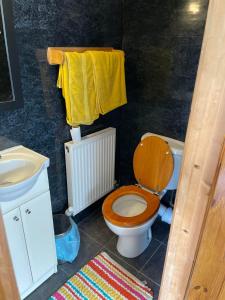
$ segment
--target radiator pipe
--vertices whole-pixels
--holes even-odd
[[[80,142],[81,140],[81,129],[78,125],[78,127],[72,127],[72,129],[70,131],[73,142]]]
[[[162,204],[160,204],[160,208],[159,209],[158,214],[161,218],[162,221],[167,223],[170,224],[171,224],[173,215],[173,209],[170,207],[168,208]]]
[[[70,217],[75,215],[74,211],[72,207],[70,207],[65,211],[65,215],[69,217]]]

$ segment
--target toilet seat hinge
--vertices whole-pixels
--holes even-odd
[[[152,194],[158,196],[160,195],[160,192],[155,192],[157,191],[150,190],[144,187],[137,183],[137,184],[134,185],[138,187],[139,187],[139,188],[151,193]]]
[[[153,194],[159,196],[160,193],[155,191],[154,190]]]

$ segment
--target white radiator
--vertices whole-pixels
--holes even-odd
[[[66,170],[67,176],[67,180],[68,198],[69,208],[66,213],[74,216],[102,197],[112,190],[114,186],[115,158],[116,140],[116,128],[108,128],[86,136],[79,142],[72,142],[65,143]]]

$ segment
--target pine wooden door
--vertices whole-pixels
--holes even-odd
[[[224,146],[211,191],[209,204],[202,232],[202,237],[199,244],[199,249],[193,270],[188,290],[186,295],[186,299],[195,300],[197,299],[202,300],[225,300],[225,146]]]

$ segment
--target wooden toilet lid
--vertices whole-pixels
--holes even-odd
[[[170,180],[173,173],[174,167],[173,155],[167,142],[160,138],[156,136],[149,136],[140,142],[135,151],[133,159],[133,166],[135,177],[138,182],[141,186],[145,187],[150,190],[157,192],[162,191],[168,184]]]
[[[122,227],[132,227],[140,225],[146,222],[157,213],[158,209],[159,209],[160,201],[158,196],[150,193],[136,186],[133,185],[129,186],[125,186],[118,189],[111,193],[104,201],[102,209],[103,215],[106,220],[115,225]],[[145,200],[147,205],[145,211],[138,215],[130,217],[121,216],[113,211],[113,205],[115,201],[125,195],[135,195],[139,196]]]

